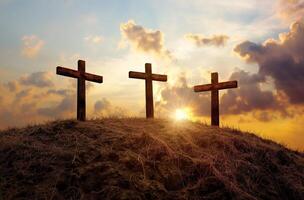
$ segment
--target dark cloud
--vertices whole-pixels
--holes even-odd
[[[232,73],[230,80],[238,80],[239,89],[231,89],[227,90],[225,94],[222,95],[221,102],[221,110],[223,114],[238,114],[252,111],[257,110],[265,110],[272,109],[274,110],[279,108],[279,104],[276,97],[271,91],[262,91],[260,84],[265,82],[265,77],[261,76],[257,74],[250,74],[244,71],[240,71]]]
[[[98,117],[126,117],[131,116],[129,112],[125,109],[121,107],[113,105],[108,99],[104,98],[101,100],[97,100],[94,105],[94,114]]]
[[[31,91],[31,89],[25,89],[23,90],[19,91],[21,92],[16,93],[16,95],[15,96],[17,101],[19,101],[23,98],[29,96],[29,95]]]
[[[278,95],[272,91],[268,90],[263,90],[262,84],[268,83],[265,77],[258,74],[250,74],[247,72],[241,70],[235,72],[230,76],[229,80],[237,80],[239,87],[236,89],[228,89],[219,93],[224,93],[220,98],[220,112],[222,116],[229,115],[252,113],[252,116],[258,120],[264,121],[269,121],[278,116],[283,117],[292,117],[283,104],[279,99]],[[177,109],[190,107],[195,117],[196,116],[210,116],[211,102],[210,92],[206,92],[196,93],[193,91],[193,87],[188,85],[184,76],[181,76],[174,86],[167,86],[161,90],[161,100],[157,101],[155,105],[157,112],[168,115],[175,111]]]
[[[73,90],[65,89],[50,89],[47,91],[47,95],[52,94],[58,95],[61,96],[66,96],[72,93],[73,92],[74,92]]]
[[[19,80],[20,84],[28,86],[44,87],[48,87],[53,86],[53,83],[51,79],[51,74],[47,72],[36,72],[29,75],[23,77]]]
[[[217,46],[215,47],[225,46],[229,37],[225,35],[214,35],[211,37],[206,37],[202,35],[198,34],[194,34],[190,33],[185,36],[186,38],[187,39],[192,42],[198,47],[209,46]]]
[[[259,64],[259,70],[258,75],[262,77],[270,76],[274,81],[275,88],[280,92],[284,92],[287,96],[291,104],[300,104],[304,103],[304,92],[303,88],[304,80],[304,39],[304,24],[301,22],[297,22],[292,24],[288,33],[280,34],[279,40],[268,40],[262,44],[256,44],[248,41],[237,45],[234,51],[249,62],[253,62]]]
[[[102,111],[105,110],[109,109],[111,106],[110,102],[106,99],[104,98],[101,100],[96,101],[96,102],[94,106],[94,111],[97,113]]]
[[[145,28],[141,26],[136,24],[134,21],[131,20],[126,23],[120,25],[121,34],[122,34],[124,38],[128,40],[132,47],[136,50],[147,53],[152,53],[158,56],[169,58],[171,58],[171,55],[169,51],[165,48],[163,42],[164,44],[163,33],[160,31],[154,31],[146,29]]]
[[[61,118],[66,117],[73,112],[75,112],[76,108],[76,106],[75,95],[70,95],[65,97],[56,105],[50,107],[46,107],[37,109],[37,113],[51,118]]]

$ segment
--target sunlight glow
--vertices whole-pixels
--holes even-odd
[[[188,109],[176,109],[175,114],[175,116],[174,116],[176,120],[189,120],[190,118],[190,114]]]

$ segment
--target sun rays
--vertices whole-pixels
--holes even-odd
[[[177,109],[176,109],[173,115],[173,118],[178,121],[191,120],[192,118],[192,113],[190,108],[179,108]]]

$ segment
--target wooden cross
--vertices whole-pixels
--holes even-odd
[[[159,81],[166,82],[167,80],[167,75],[152,74],[152,68],[150,63],[146,63],[145,66],[145,73],[130,71],[129,74],[129,78],[144,79],[145,79],[146,98],[146,118],[154,118],[154,114],[153,95],[153,88],[152,81]]]
[[[86,119],[86,91],[85,80],[90,81],[98,83],[102,83],[103,81],[103,77],[98,75],[90,74],[85,72],[85,61],[81,60],[78,60],[78,71],[62,67],[57,67],[55,72],[59,75],[67,76],[69,77],[76,78],[78,79],[77,84],[77,120],[81,121],[85,121]]]
[[[212,73],[211,76],[211,84],[201,85],[194,86],[194,91],[196,92],[211,91],[211,125],[214,126],[219,126],[219,90],[233,88],[237,88],[238,86],[237,81],[231,81],[218,83],[218,73]]]

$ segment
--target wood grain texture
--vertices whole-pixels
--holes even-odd
[[[129,78],[144,79],[148,78],[147,77],[146,73],[138,72],[130,71],[129,74]]]
[[[80,74],[80,77],[78,78],[77,87],[77,119],[80,121],[85,121],[86,119],[86,95],[85,80],[84,76],[85,72],[85,62],[79,60],[78,63],[78,70]]]
[[[147,74],[146,73],[138,72],[130,71],[129,74],[129,78],[141,79],[145,79],[147,78]],[[167,75],[153,74],[151,76],[152,80],[164,82],[168,81],[167,80]]]
[[[219,91],[214,89],[212,90],[211,91],[211,125],[214,126],[219,126]],[[214,85],[218,84],[218,73],[212,73],[211,76],[211,83]]]
[[[152,74],[151,76],[152,80],[157,81],[163,82],[167,82],[167,75]]]
[[[56,69],[56,74],[69,77],[74,78],[79,78],[80,76],[80,75],[79,71],[74,70],[58,66]]]
[[[84,75],[84,79],[87,81],[98,83],[103,83],[103,77],[101,76],[88,73],[85,73]]]
[[[195,86],[194,89],[195,92],[199,92],[215,90],[220,90],[232,88],[236,88],[238,87],[237,82],[237,81],[226,81],[228,82],[223,82],[215,84],[211,84],[201,85]]]
[[[146,93],[146,117],[149,118],[154,118],[154,110],[153,93],[152,75],[152,71],[151,64],[147,64],[149,63],[145,64],[145,71],[147,78],[145,79],[146,85],[145,83]]]

